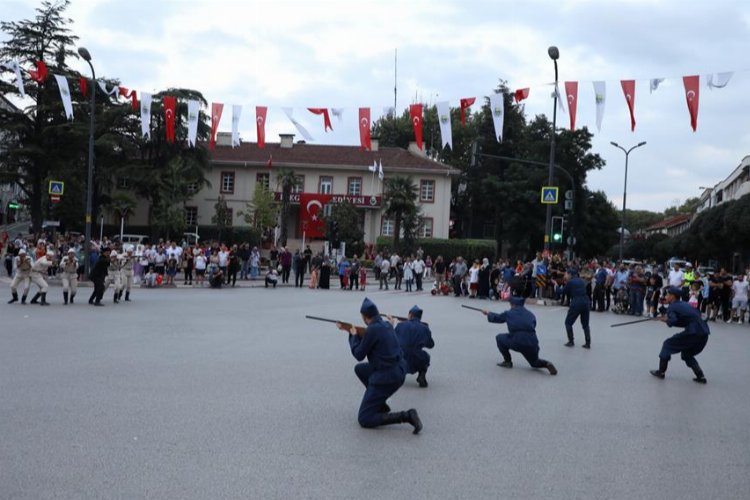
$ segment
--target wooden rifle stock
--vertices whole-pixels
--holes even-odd
[[[339,324],[345,327],[349,332],[354,325],[351,323],[333,319],[325,318],[314,316],[306,315],[305,318],[314,320],[332,323]],[[356,326],[356,331],[358,336],[363,336],[366,330],[366,327]]]

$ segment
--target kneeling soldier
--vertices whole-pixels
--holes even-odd
[[[421,321],[423,311],[416,305],[408,312],[408,320],[398,323],[395,327],[395,332],[402,350],[403,356],[407,366],[407,373],[411,374],[418,373],[417,380],[419,387],[424,388],[428,386],[426,379],[426,372],[430,364],[430,355],[422,349],[431,349],[435,346],[429,327]]]

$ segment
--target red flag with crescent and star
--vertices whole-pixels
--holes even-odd
[[[123,87],[119,87],[119,93],[122,97],[131,99],[131,105],[134,112],[138,111],[139,107],[137,96],[137,91],[132,89],[132,91],[127,88]]]
[[[473,97],[469,98],[460,98],[460,108],[461,124],[465,127],[465,110],[474,104],[476,99],[477,98]]]
[[[326,108],[306,108],[312,113],[318,115],[323,115],[324,121],[324,132],[328,132],[329,128],[332,132],[333,130],[330,118],[329,110]]]
[[[83,96],[87,97],[88,90],[88,86],[87,79],[83,77],[79,77],[79,87]]]
[[[371,143],[371,133],[370,108],[366,108],[362,107],[364,108],[359,108],[359,122],[360,140],[361,148],[367,150],[371,151],[372,148]]]
[[[578,82],[569,81],[565,82],[565,87],[569,110],[570,122],[570,129],[571,131],[575,130],[576,115],[577,107]]]
[[[621,84],[627,104],[629,109],[631,121],[631,131],[634,131],[636,123],[634,116],[635,83],[635,80],[622,80]]]
[[[165,121],[166,139],[168,143],[175,143],[175,119],[176,97],[172,96],[164,96],[163,101]]]
[[[517,89],[514,93],[514,98],[516,102],[517,103],[527,98],[528,98],[530,90],[529,88],[524,88],[520,89]]]
[[[690,120],[691,126],[694,132],[696,131],[699,105],[699,92],[700,78],[697,74],[693,76],[687,76],[683,77],[687,105],[690,115]]]
[[[30,78],[39,84],[42,84],[46,79],[48,75],[48,70],[46,64],[42,61],[35,62],[36,70],[30,70],[28,71]]]
[[[218,129],[219,124],[223,110],[223,103],[212,103],[212,111],[211,130],[211,134],[209,144],[209,149],[215,149],[216,143],[216,136]]]
[[[423,120],[422,116],[423,112],[423,104],[411,104],[410,107],[410,115],[414,130],[415,138],[417,146],[421,151],[423,148]]]
[[[257,146],[262,149],[265,148],[265,128],[267,112],[267,107],[263,106],[256,106],[256,117],[257,139]]]
[[[325,225],[323,218],[323,207],[330,202],[333,196],[329,194],[309,193],[300,193],[300,211],[299,215],[300,225],[300,233],[304,232],[307,238],[323,238],[326,236]]]

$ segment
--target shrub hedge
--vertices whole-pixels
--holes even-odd
[[[481,259],[485,257],[492,261],[497,256],[497,248],[495,240],[471,239],[446,239],[430,238],[417,240],[417,248],[421,247],[425,256],[430,256],[434,260],[440,254],[444,260],[450,262],[453,258],[461,256],[466,260]],[[393,246],[393,239],[389,237],[379,237],[376,243],[377,251],[381,251],[385,249],[392,250]]]

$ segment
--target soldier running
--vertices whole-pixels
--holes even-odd
[[[15,259],[15,263],[16,273],[12,281],[10,286],[12,294],[12,298],[8,303],[9,305],[18,301],[18,289],[19,285],[24,285],[21,303],[25,305],[30,285],[30,275],[32,267],[32,262],[25,250],[21,249]]]

